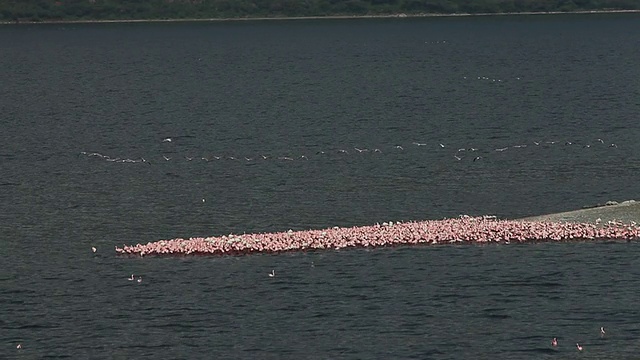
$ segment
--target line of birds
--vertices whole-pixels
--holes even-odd
[[[485,156],[492,153],[501,153],[511,149],[521,149],[529,147],[549,146],[564,144],[564,146],[580,146],[586,149],[593,147],[597,145],[612,148],[618,147],[614,142],[607,145],[603,139],[599,138],[593,143],[588,143],[580,144],[576,142],[566,141],[564,143],[557,141],[533,141],[528,144],[525,143],[501,147],[490,150],[482,150],[473,147],[463,148],[459,148],[454,152],[453,157],[455,160],[460,161],[467,157],[462,154],[471,154],[470,156],[474,162],[483,159],[483,155]],[[308,155],[293,156],[289,155],[279,156],[261,154],[253,157],[241,156],[217,155],[196,157],[196,156],[173,157],[165,155],[153,161],[164,162],[180,160],[189,161],[202,161],[206,162],[224,160],[232,160],[250,162],[254,161],[275,160],[285,161],[304,160],[310,160]],[[383,150],[379,148],[370,149],[366,148],[353,147],[352,149],[340,149],[329,151],[317,151],[314,156],[328,156],[334,154],[340,155],[357,154],[384,154]],[[111,162],[126,163],[139,163],[152,164],[152,162],[143,157],[135,159],[127,158],[113,157],[96,152],[81,151],[79,155],[98,158]],[[425,147],[429,146],[441,149],[449,148],[443,143],[432,144],[417,142],[413,142],[409,145],[394,145],[389,149],[396,152],[405,150],[405,146]],[[172,142],[172,138],[165,138],[162,142]]]
[[[554,348],[558,348],[559,344],[557,339],[558,338],[554,337],[551,342],[551,346]],[[580,352],[584,351],[584,346],[583,346],[578,343],[576,343],[576,350]],[[600,327],[600,337],[604,337],[606,333],[603,327]],[[273,272],[269,273],[269,277],[275,277],[275,270],[271,270]],[[19,350],[23,348],[21,343],[18,343],[16,347]],[[129,280],[133,280],[134,276],[132,273],[131,278],[127,279]],[[137,282],[141,282],[141,278],[139,278]]]
[[[556,337],[554,337],[551,342],[551,346],[554,348],[558,348],[559,345],[558,340]],[[580,352],[584,350],[584,346],[580,345],[580,343],[576,343],[576,350]],[[600,336],[605,338],[606,332],[604,328],[605,327],[600,327]]]
[[[507,80],[492,78],[491,78],[484,76],[477,76],[476,79],[477,80],[485,81],[495,83],[501,83]],[[473,77],[469,77],[465,76],[462,78],[466,80],[469,79],[473,79]],[[516,81],[520,81],[521,79],[520,77],[516,77],[515,79]]]

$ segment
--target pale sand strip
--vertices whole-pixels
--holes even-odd
[[[519,219],[525,221],[541,221],[560,222],[597,223],[604,225],[610,222],[620,222],[625,224],[640,223],[640,201],[629,200],[621,203],[594,207],[571,211],[537,216]]]
[[[591,10],[593,11],[551,12],[520,12],[498,13],[479,13],[429,14],[425,13],[419,14],[403,14],[405,13],[382,15],[342,15],[320,16],[284,17],[255,17],[233,18],[205,18],[201,19],[197,18],[181,19],[126,19],[104,20],[52,20],[32,22],[33,21],[21,21],[17,22],[11,21],[0,22],[0,25],[17,24],[81,24],[104,23],[152,23],[175,22],[219,22],[252,21],[312,20],[331,20],[364,19],[417,18],[446,17],[465,17],[488,16],[506,16],[529,15],[554,15],[587,14],[609,14],[632,13],[640,13],[640,10]]]

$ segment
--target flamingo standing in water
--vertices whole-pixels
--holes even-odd
[[[557,347],[558,345],[558,343],[557,338],[554,337],[551,342],[551,344],[553,347]]]

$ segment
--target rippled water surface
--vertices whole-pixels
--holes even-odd
[[[636,199],[640,152],[637,140],[640,128],[640,19],[637,14],[382,20],[0,26],[0,358],[371,359],[535,359],[555,357],[605,359],[633,358],[640,350],[640,314],[635,303],[640,280],[638,243],[597,243],[395,248],[231,257],[116,258],[113,246],[168,238],[363,225],[386,221],[436,219],[464,214],[511,218],[572,209],[610,200]],[[549,345],[554,336],[561,342],[556,350]],[[576,341],[585,346],[581,355],[575,350]],[[143,282],[126,280],[134,272]]]

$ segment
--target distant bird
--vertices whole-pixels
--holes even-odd
[[[168,161],[172,158],[166,157],[168,156],[163,155],[163,157],[165,161]]]
[[[476,156],[478,157],[475,157],[473,161],[474,161],[474,162],[479,160],[483,158],[480,156]]]
[[[132,281],[136,279],[135,278],[134,274],[130,274],[132,275],[126,280]]]
[[[142,282],[142,277],[138,277],[137,282],[140,283]]]
[[[21,344],[17,344],[16,348],[18,349],[22,349],[22,345]]]
[[[418,146],[425,146],[428,144],[424,143],[413,142],[412,144]]]
[[[558,343],[557,338],[554,337],[551,342],[551,344],[553,347],[557,347],[558,345]]]
[[[275,277],[275,270],[272,270],[272,272],[268,274],[270,278],[271,277]]]
[[[456,155],[454,155],[454,158],[459,161],[462,159],[462,158]]]
[[[609,145],[609,147],[616,148],[617,148],[617,145],[614,143],[613,143]]]
[[[379,149],[378,148],[374,149],[374,152],[382,153],[383,152]]]
[[[502,152],[502,151],[506,151],[508,148],[506,147],[504,148],[499,148],[495,149],[495,151]]]
[[[303,155],[302,154],[300,158],[303,159],[308,160],[307,156]]]
[[[583,351],[583,346],[582,346],[578,343],[576,343],[576,347],[578,351]]]
[[[92,252],[95,253],[97,252],[97,249],[95,247],[91,247]]]
[[[343,149],[340,149],[339,152],[342,153],[347,153],[349,152]]]
[[[172,142],[172,139],[170,138],[166,138],[161,141],[163,142]]]
[[[403,150],[403,147],[399,145],[396,145],[395,148],[402,150]]]
[[[604,144],[604,143],[603,139],[599,138],[595,140],[599,142],[603,144]]]
[[[323,151],[319,151],[315,154],[319,155],[317,154],[325,154],[325,152]]]
[[[572,145],[573,143],[569,141],[567,141],[566,140],[565,145]]]
[[[193,159],[193,157],[189,157],[185,156],[185,159],[188,161],[192,161]]]
[[[353,148],[360,153],[362,152],[366,152],[369,150],[367,149],[360,149],[356,147]]]
[[[540,143],[541,142],[534,141],[533,142],[537,147]]]
[[[441,143],[438,145],[442,148],[446,147],[445,146],[445,145]]]
[[[601,337],[604,337],[606,333],[603,327],[600,327],[600,333]]]
[[[202,200],[203,204],[205,201],[204,197]]]

